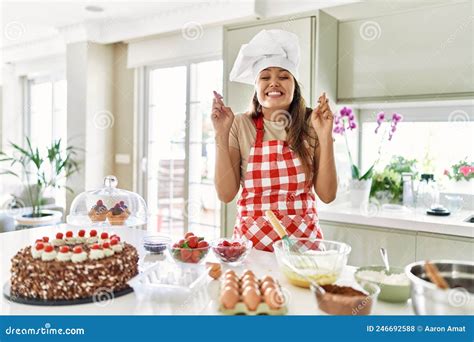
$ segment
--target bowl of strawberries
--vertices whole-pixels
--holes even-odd
[[[191,231],[185,234],[184,238],[180,240],[172,245],[169,245],[169,250],[171,255],[174,260],[178,262],[191,263],[200,263],[204,260],[208,253],[210,249],[209,242],[205,241],[203,237],[199,237],[195,235]]]
[[[253,245],[251,241],[243,238],[239,238],[231,239],[222,238],[212,242],[211,245],[213,251],[216,257],[223,262],[230,264],[233,266],[240,265],[249,253]]]

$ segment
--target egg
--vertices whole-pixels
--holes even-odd
[[[229,274],[225,274],[224,277],[225,279],[229,279],[235,282],[239,282],[239,278],[235,275]]]
[[[221,269],[214,269],[216,270],[210,269],[208,273],[210,277],[211,276],[214,279],[218,279],[222,274],[222,273]]]
[[[224,308],[229,309],[233,309],[239,300],[239,295],[238,291],[231,287],[227,286],[221,292],[220,301],[224,307]]]
[[[261,283],[263,283],[267,281],[275,283],[275,279],[271,276],[270,275],[266,275],[262,278],[261,279]]]
[[[229,287],[231,287],[237,290],[238,292],[239,288],[239,284],[238,283],[228,279],[226,280],[224,280],[222,284],[222,288]]]
[[[248,282],[253,282],[258,283],[258,279],[254,277],[250,276],[246,276],[242,278],[241,279],[241,283]]]
[[[255,281],[249,280],[242,282],[242,289],[247,289],[245,288],[251,287],[256,289],[259,290],[259,286],[257,282]]]
[[[213,271],[222,270],[221,265],[218,263],[206,262],[206,266],[208,270]]]
[[[255,276],[254,272],[248,269],[245,269],[242,274],[242,278],[243,277],[246,275],[250,275],[255,277]]]
[[[267,289],[272,288],[276,288],[276,284],[273,282],[271,282],[267,280],[268,281],[266,281],[262,283],[260,288],[263,294],[264,293],[265,293]]]
[[[226,270],[224,273],[225,277],[226,276],[229,274],[234,275],[232,276],[237,276],[235,272],[236,271],[230,270]]]
[[[268,305],[270,309],[275,310],[276,310],[280,309],[283,305],[285,301],[285,299],[283,295],[279,289],[273,288],[268,288],[266,292],[265,290],[264,297],[265,303]]]
[[[247,307],[250,311],[255,311],[260,303],[262,299],[259,291],[254,288],[250,287],[249,287],[244,290],[244,291],[242,295],[243,301]]]

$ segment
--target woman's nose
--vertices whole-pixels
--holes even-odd
[[[270,85],[270,87],[274,87],[279,86],[279,82],[278,79],[272,79]]]

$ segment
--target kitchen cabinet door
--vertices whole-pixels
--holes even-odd
[[[264,23],[258,23],[246,26],[234,27],[227,27],[224,34],[224,98],[227,104],[233,109],[234,113],[241,113],[248,110],[254,91],[254,86],[233,82],[229,82],[228,77],[242,44],[246,44],[259,32],[264,29],[281,29],[295,33],[299,38],[301,50],[301,60],[299,70],[299,82],[302,89],[302,93],[308,104],[311,103],[311,68],[312,50],[313,46],[312,41],[312,21],[311,17],[298,19],[282,20],[276,22]]]
[[[423,233],[418,233],[417,239],[416,260],[439,259],[464,260],[474,262],[474,238],[468,238],[458,237],[447,235]]]
[[[474,91],[473,77],[474,73],[474,61],[472,45],[472,2],[449,4],[360,20],[341,22],[339,28],[338,100],[342,102],[390,99],[431,98],[435,97],[460,98],[472,98]]]
[[[392,266],[403,267],[407,264],[415,261],[416,233],[408,232],[402,232],[398,230],[382,228],[367,227],[363,226],[342,224],[333,222],[322,221],[320,222],[323,233],[325,239],[348,243],[352,248],[348,261],[349,265],[356,266],[379,265],[383,264],[379,251],[380,247],[386,248],[389,254],[389,261]]]

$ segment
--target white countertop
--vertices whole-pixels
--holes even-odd
[[[104,303],[46,307],[26,305],[10,302],[2,295],[0,299],[0,315],[141,315],[219,315],[217,298],[218,300],[219,281],[213,280],[209,277],[206,286],[191,298],[180,302],[170,302],[166,300],[142,302],[138,301],[134,293],[119,297]],[[278,279],[283,288],[288,290],[290,298],[288,306],[288,315],[320,315],[325,314],[318,310],[316,301],[310,290],[296,287],[290,284],[278,270],[274,254],[260,251],[253,250],[243,265],[236,270],[237,272],[246,268],[253,270],[260,277],[269,274]],[[66,231],[66,225],[44,227],[0,234],[0,258],[1,262],[0,283],[2,287],[9,279],[10,260],[18,250],[26,245],[31,244],[38,238],[45,236],[52,236],[58,231]],[[146,253],[141,246],[141,239],[146,233],[145,231],[131,228],[113,227],[108,229],[109,232],[116,232],[126,241],[137,247],[141,264],[145,259]],[[413,315],[413,310],[409,299],[408,303],[400,304],[394,304],[378,301],[372,313],[378,315]],[[353,276],[356,267],[347,266],[337,283],[346,285],[355,284]],[[68,226],[68,230],[78,231]],[[213,257],[208,256],[210,262]]]
[[[474,223],[463,222],[474,213],[473,211],[462,210],[457,213],[446,216],[437,216],[427,215],[425,211],[421,209],[413,210],[408,209],[402,210],[385,210],[381,207],[373,205],[366,208],[352,208],[348,202],[338,204],[320,205],[318,209],[319,220],[335,222],[370,226],[438,234],[442,234],[474,238]]]

